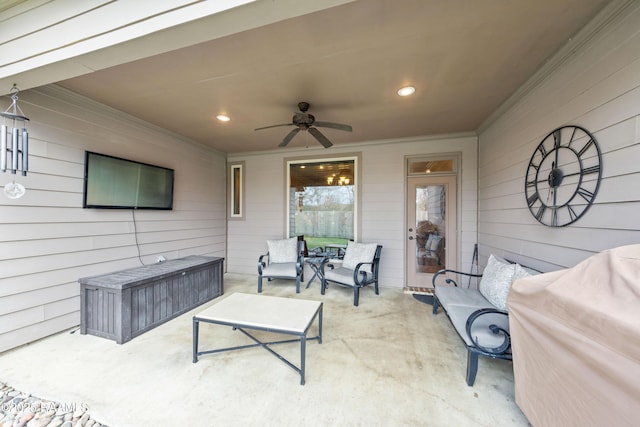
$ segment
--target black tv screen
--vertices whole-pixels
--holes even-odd
[[[151,209],[172,210],[173,199],[174,170],[97,153],[85,151],[85,160],[84,191],[83,208],[139,209]]]

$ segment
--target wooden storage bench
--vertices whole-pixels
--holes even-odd
[[[199,256],[190,256],[183,258],[106,274],[78,279],[81,286],[81,334],[89,334],[115,340],[118,344],[122,344],[151,329],[223,294],[223,258]]]

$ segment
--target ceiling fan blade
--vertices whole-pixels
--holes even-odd
[[[322,127],[323,127],[335,129],[351,132],[353,127],[349,125],[336,123],[319,121],[315,121],[313,126]]]
[[[326,148],[330,148],[333,144],[317,129],[312,127],[308,129],[308,132]]]
[[[285,124],[280,124],[268,126],[257,128],[253,130],[256,131],[270,128],[286,126],[291,126],[294,124],[292,123],[289,123]]]
[[[282,141],[279,145],[279,147],[285,147],[301,129],[299,127],[294,129],[293,129]]]

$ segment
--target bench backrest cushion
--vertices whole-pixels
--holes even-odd
[[[509,290],[512,283],[516,268],[516,264],[513,264],[498,256],[491,254],[479,285],[479,291],[487,300],[497,308],[501,310],[507,310],[506,302]]]
[[[359,263],[364,262],[370,263],[373,262],[377,246],[375,243],[368,244],[349,241],[344,255],[342,267],[349,269],[354,270]],[[371,268],[372,264],[364,264],[360,270],[370,273],[372,272]]]
[[[526,267],[521,266],[520,264],[516,264],[514,275],[512,280],[512,284],[515,280],[532,276],[539,274],[541,273],[537,271]]]
[[[487,266],[483,272],[483,276],[479,285],[479,291],[488,301],[498,309],[507,311],[507,297],[512,284],[515,280],[528,277],[539,274],[539,271],[524,267],[516,263],[511,263],[503,258],[491,254]]]
[[[281,263],[296,262],[298,257],[298,241],[297,237],[293,237],[293,238],[277,240],[267,240],[269,255],[269,263]]]

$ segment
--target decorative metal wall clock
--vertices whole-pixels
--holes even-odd
[[[555,227],[562,227],[573,223],[583,216],[595,199],[602,175],[602,164],[601,152],[596,140],[590,132],[579,126],[563,126],[552,131],[541,141],[532,155],[527,169],[525,185],[525,193],[529,210],[540,224]]]

